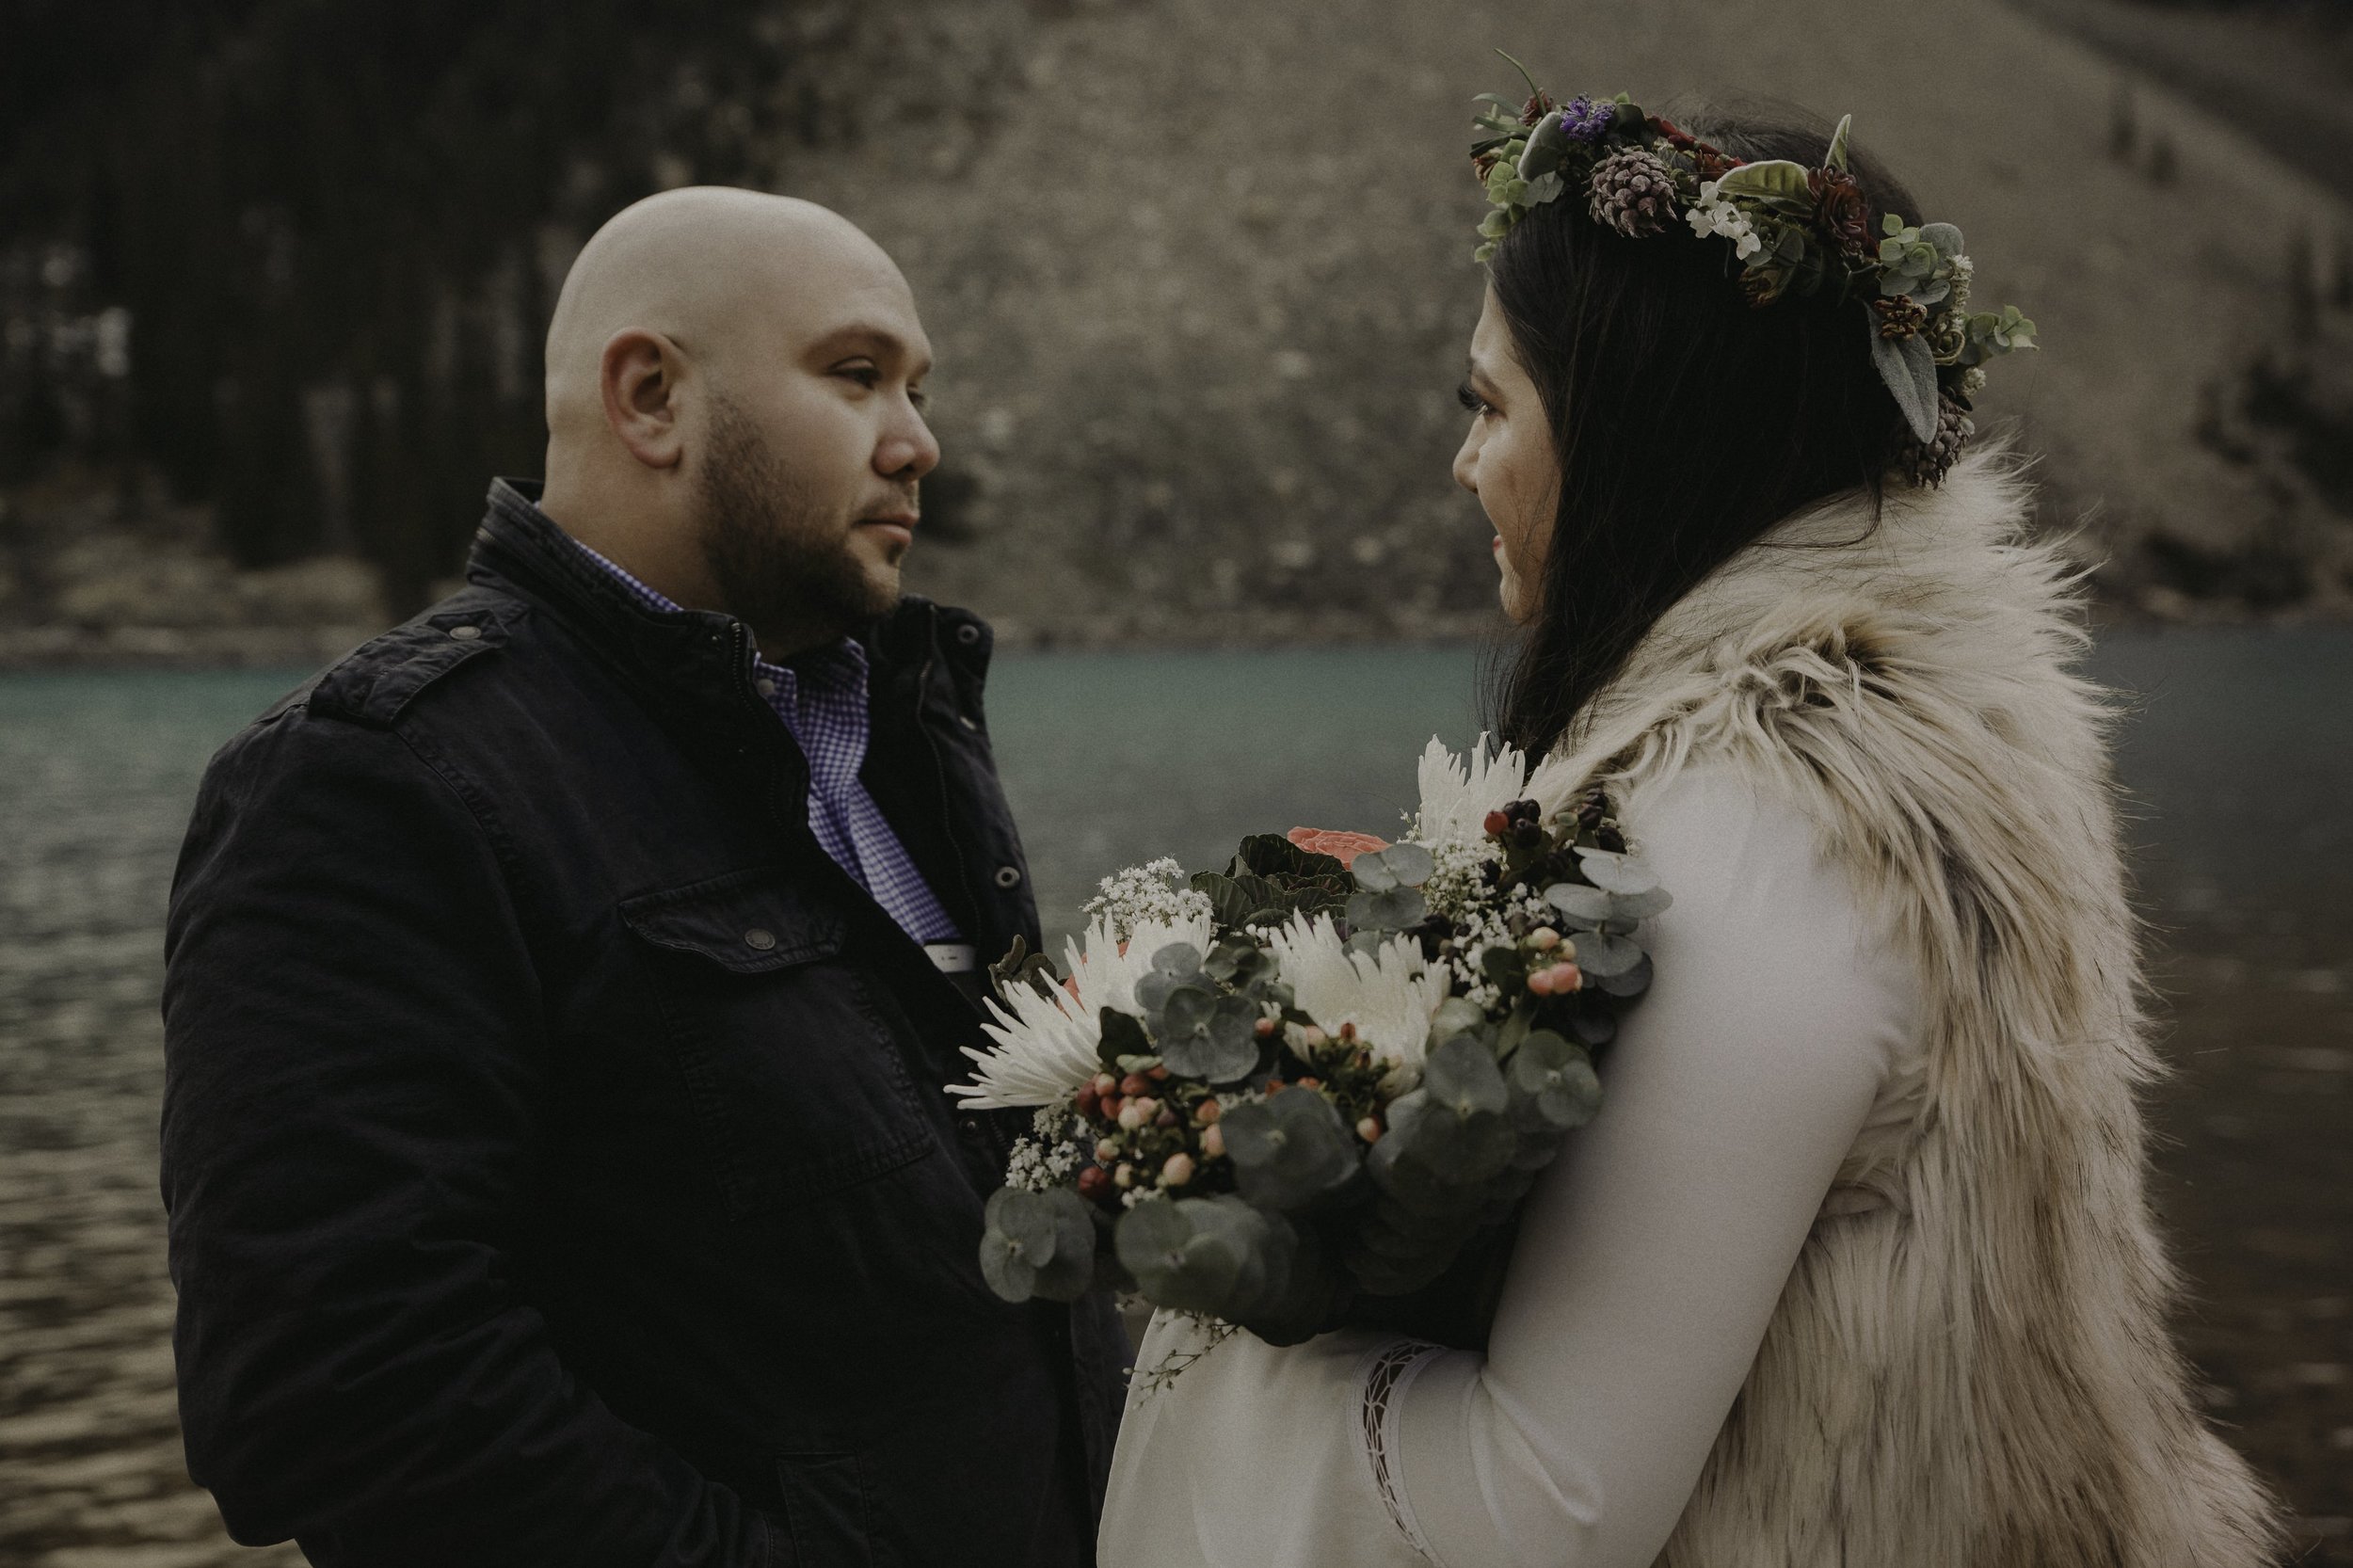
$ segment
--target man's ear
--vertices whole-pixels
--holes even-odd
[[[606,421],[624,448],[648,468],[666,469],[677,466],[684,455],[679,393],[685,368],[684,358],[676,343],[661,333],[632,327],[617,333],[604,345],[600,364],[600,388]]]

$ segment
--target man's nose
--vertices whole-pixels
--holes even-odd
[[[920,478],[936,467],[941,456],[937,440],[920,413],[908,404],[886,432],[875,451],[873,464],[876,472],[885,478],[901,479]]]

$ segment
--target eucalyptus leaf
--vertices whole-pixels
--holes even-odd
[[[1203,954],[1190,943],[1176,942],[1165,945],[1153,954],[1151,965],[1154,971],[1182,978],[1198,974],[1201,969]]]
[[[1398,886],[1399,879],[1382,852],[1368,852],[1355,857],[1350,869],[1358,888],[1368,892],[1382,891]]]
[[[1528,973],[1529,962],[1527,956],[1512,946],[1498,944],[1486,950],[1481,959],[1481,973],[1488,982],[1502,990],[1509,992],[1523,984]]]
[[[1596,974],[1593,976],[1594,986],[1608,995],[1622,998],[1632,998],[1649,989],[1654,974],[1652,960],[1647,952],[1641,954],[1633,965],[1625,970],[1609,974]]]
[[[1616,1019],[1612,1012],[1603,1005],[1578,1007],[1568,1016],[1567,1031],[1574,1039],[1589,1048],[1598,1048],[1611,1042],[1617,1032]]]
[[[1673,899],[1664,888],[1654,888],[1641,892],[1611,895],[1608,918],[1614,920],[1637,921],[1654,917],[1672,906]]]
[[[1566,182],[1558,170],[1543,172],[1529,181],[1522,199],[1523,205],[1530,206],[1541,205],[1560,198],[1567,189]]]
[[[1658,886],[1657,876],[1646,862],[1634,856],[1598,849],[1581,849],[1577,851],[1582,871],[1594,885],[1610,893],[1632,895],[1647,892]]]
[[[1897,339],[1883,337],[1878,330],[1876,314],[1868,314],[1865,321],[1874,362],[1903,415],[1912,433],[1923,445],[1934,440],[1938,417],[1937,387],[1932,351],[1920,336]]]
[[[1460,1202],[1471,1186],[1487,1178],[1509,1162],[1516,1147],[1516,1136],[1504,1108],[1482,1110],[1467,1115],[1440,1114],[1425,1120],[1406,1152],[1407,1162],[1420,1164],[1435,1175],[1449,1189],[1449,1202]]]
[[[1465,998],[1449,996],[1440,1004],[1433,1017],[1430,1033],[1432,1038],[1441,1040],[1476,1030],[1485,1019],[1484,1011]]]
[[[1155,1198],[1137,1204],[1119,1219],[1113,1235],[1118,1261],[1137,1279],[1139,1289],[1157,1304],[1178,1310],[1218,1312],[1226,1304],[1243,1277],[1248,1240],[1239,1228],[1211,1215],[1209,1201]]]
[[[1175,977],[1160,972],[1149,972],[1136,980],[1134,993],[1137,1000],[1148,1016],[1156,1018],[1162,1010],[1168,998],[1182,983]]]
[[[1356,928],[1396,933],[1417,924],[1427,917],[1428,908],[1425,897],[1417,887],[1391,886],[1376,892],[1360,892],[1350,899],[1346,910],[1347,920]]]
[[[1389,871],[1401,885],[1418,888],[1427,883],[1435,871],[1434,857],[1427,847],[1417,842],[1401,841],[1377,853]]]
[[[1246,1101],[1228,1110],[1219,1122],[1242,1195],[1253,1204],[1281,1212],[1304,1208],[1345,1186],[1358,1167],[1356,1143],[1332,1102],[1311,1089],[1289,1088],[1259,1101]]]
[[[1585,1125],[1600,1108],[1601,1087],[1587,1050],[1554,1032],[1539,1031],[1529,1036],[1509,1064],[1509,1080],[1513,1092],[1553,1127],[1563,1130]]]
[[[1496,1060],[1470,1036],[1458,1036],[1433,1048],[1425,1062],[1421,1092],[1427,1096],[1434,1109],[1452,1112],[1458,1117],[1480,1112],[1500,1112],[1508,1102],[1508,1090]]]
[[[1243,996],[1217,996],[1189,986],[1172,993],[1164,1009],[1160,1043],[1160,1057],[1174,1074],[1214,1083],[1233,1082],[1248,1076],[1259,1064],[1262,1048],[1256,1032],[1258,1005]]]
[[[1544,895],[1545,901],[1569,920],[1590,927],[1610,918],[1613,906],[1610,894],[1601,888],[1574,883],[1559,883],[1545,889]]]
[[[1046,1300],[1072,1302],[1087,1291],[1094,1279],[1096,1231],[1091,1206],[1071,1188],[1053,1188],[1038,1194],[1049,1206],[1056,1233],[1050,1258],[1037,1269],[1032,1293]]]
[[[1824,160],[1825,167],[1843,171],[1848,170],[1851,117],[1850,113],[1841,119],[1831,139]]]
[[[1595,980],[1625,973],[1634,968],[1644,956],[1641,949],[1628,938],[1596,931],[1579,936],[1576,942],[1577,966],[1586,976]]]
[[[1025,1301],[1034,1295],[1067,1301],[1083,1292],[1091,1275],[1096,1231],[1085,1202],[1068,1188],[1038,1192],[1008,1188],[994,1192],[984,1209],[984,1228],[980,1259],[984,1276],[993,1291],[1009,1301]]]
[[[1949,222],[1932,222],[1921,226],[1919,232],[1922,240],[1934,248],[1941,256],[1950,257],[1961,253],[1964,244],[1961,230]]]

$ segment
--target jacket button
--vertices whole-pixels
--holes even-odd
[[[997,869],[994,878],[996,885],[1001,888],[1010,889],[1018,886],[1022,880],[1022,872],[1016,867],[1008,865]]]
[[[959,724],[968,730],[977,732],[979,726],[969,715],[959,713],[957,717]]]
[[[751,948],[762,952],[774,949],[776,944],[776,936],[767,929],[756,927],[748,930],[744,934],[744,942]]]
[[[450,628],[447,634],[455,640],[469,641],[478,639],[482,634],[481,629],[478,625],[463,624]]]
[[[968,645],[975,644],[980,640],[981,632],[977,626],[968,623],[958,626],[956,632],[958,642]]]

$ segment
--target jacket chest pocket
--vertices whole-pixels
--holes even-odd
[[[844,925],[840,916],[814,907],[776,872],[762,868],[626,900],[619,911],[643,950],[679,1066],[728,1210],[739,1217],[840,1192],[920,1160],[935,1147],[935,1138],[898,1044],[873,1003],[856,964],[843,963]]]

